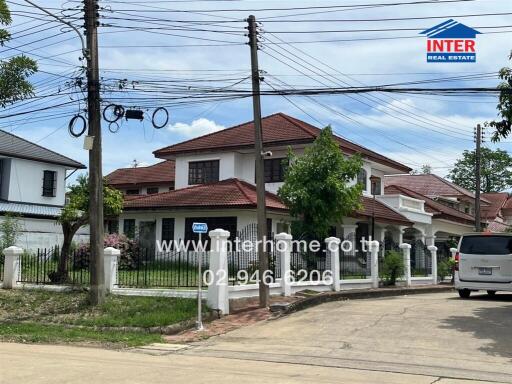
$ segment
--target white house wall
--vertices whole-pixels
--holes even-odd
[[[66,168],[63,166],[43,163],[22,159],[14,158],[10,160],[10,181],[6,200],[16,202],[59,206],[63,206],[65,202],[65,186]],[[57,172],[57,176],[56,197],[42,197],[43,173],[46,170]]]

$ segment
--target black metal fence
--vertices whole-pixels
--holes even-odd
[[[21,256],[21,270],[18,282],[22,283],[39,284],[58,284],[89,285],[89,254],[76,249],[70,253],[66,261],[66,274],[61,276],[58,272],[58,267],[60,255],[60,250],[58,246],[50,248],[38,249],[36,253],[25,252]]]
[[[429,277],[432,273],[432,260],[431,253],[423,242],[422,240],[415,240],[411,245],[411,276],[416,277]]]
[[[4,259],[5,259],[4,255],[0,253],[0,281],[3,281],[4,277],[4,266],[5,262]]]
[[[199,283],[198,267],[200,258],[204,278],[201,278],[201,284],[205,287],[205,280],[208,280],[208,276],[204,276],[204,272],[208,270],[209,266],[209,252],[180,251],[162,252],[156,252],[151,249],[139,249],[131,255],[132,259],[132,263],[122,263],[123,255],[121,255],[121,260],[118,270],[118,287],[146,288],[190,288],[197,287]]]

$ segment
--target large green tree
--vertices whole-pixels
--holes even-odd
[[[489,192],[499,192],[512,187],[512,157],[505,151],[499,149],[493,150],[486,148],[481,148],[481,191],[486,193]],[[449,177],[454,183],[474,192],[476,189],[475,166],[475,151],[471,151],[465,150],[462,155],[462,158],[458,159],[453,168],[449,173]]]
[[[57,273],[51,278],[57,282],[64,282],[68,279],[67,266],[73,238],[79,229],[89,223],[89,182],[87,176],[83,175],[77,178],[77,183],[70,186],[67,196],[69,201],[62,210],[58,220],[62,227],[64,239],[61,249]],[[104,210],[105,216],[117,216],[122,212],[123,204],[123,196],[121,192],[108,186],[104,183],[103,195],[104,199]]]
[[[4,107],[7,105],[26,98],[33,95],[33,87],[27,79],[37,71],[37,65],[35,61],[25,56],[21,55],[10,58],[6,60],[0,60],[0,107]],[[5,0],[0,0],[0,25],[5,26],[10,25],[12,21],[10,12]],[[2,46],[12,38],[10,34],[5,28],[0,28],[0,45]]]
[[[345,157],[341,151],[337,142],[334,138],[330,127],[325,127],[313,144],[307,148],[302,156],[297,156],[290,151],[288,158],[288,165],[283,186],[279,189],[278,194],[289,208],[291,216],[298,219],[301,226],[301,230],[305,235],[317,238],[324,238],[332,225],[341,222],[342,218],[360,207],[362,188],[361,184],[351,184],[361,170],[362,162],[360,156]]]
[[[497,107],[499,119],[490,122],[486,122],[485,125],[494,128],[495,130],[492,135],[492,141],[495,142],[499,141],[503,138],[505,138],[511,133],[512,119],[512,68],[508,67],[504,67],[499,71],[499,76],[502,82],[499,86],[501,90]],[[512,50],[509,56],[509,60],[512,60]]]

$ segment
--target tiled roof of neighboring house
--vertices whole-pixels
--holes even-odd
[[[385,176],[384,180],[385,186],[396,185],[404,187],[428,197],[433,198],[440,196],[447,196],[451,197],[462,196],[474,198],[474,194],[471,192],[441,177],[434,174],[428,174],[408,175],[393,175]],[[484,198],[480,199],[485,203],[490,203]]]
[[[444,205],[422,194],[398,185],[385,186],[385,194],[402,194],[407,196],[425,201],[424,207],[426,212],[434,214],[435,217],[445,218],[452,221],[460,222],[470,224],[474,223],[474,217],[470,215],[453,208]]]
[[[481,207],[481,214],[482,218],[489,219],[493,219],[500,215],[500,211],[504,206],[507,201],[508,197],[508,192],[501,192],[497,193],[484,193],[480,195],[484,198],[491,203],[490,205]]]
[[[127,168],[121,168],[114,171],[108,175],[106,177],[108,184],[117,187],[128,187],[134,185],[166,184],[173,184],[175,180],[175,160],[169,160],[167,161],[163,161],[153,165],[145,167]]]
[[[233,208],[255,208],[257,200],[255,186],[239,179],[233,178],[213,183],[199,185],[158,194],[140,196],[139,198],[133,198],[125,201],[125,210],[175,208],[175,209],[198,208],[206,209]],[[287,210],[287,207],[280,200],[277,195],[267,192],[266,197],[267,208],[272,210]]]
[[[154,152],[156,157],[164,158],[179,154],[212,151],[254,148],[254,125],[252,121],[229,128],[160,149]],[[262,118],[263,142],[265,147],[297,144],[305,144],[313,142],[321,131],[319,128],[282,113],[278,113]],[[404,172],[412,170],[407,166],[347,140],[338,136],[335,136],[343,152],[347,154],[360,153],[368,159]]]
[[[492,232],[504,232],[508,231],[512,228],[511,226],[501,222],[495,221],[493,221],[488,224],[487,229],[488,230]]]
[[[54,217],[59,216],[61,212],[61,208],[59,207],[31,204],[17,203],[2,201],[0,201],[0,213],[11,213],[19,215],[35,216]]]
[[[61,165],[77,169],[85,169],[86,166],[74,160],[64,156],[26,140],[10,133],[0,130],[0,155],[3,156],[18,158],[55,164]]]
[[[362,216],[367,217],[371,217],[375,216],[376,221],[380,222],[391,223],[401,225],[412,225],[413,223],[404,216],[398,212],[379,201],[375,199],[363,196],[361,201],[364,208],[360,211],[358,211],[351,215],[357,217]]]

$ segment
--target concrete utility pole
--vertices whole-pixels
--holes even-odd
[[[481,125],[477,124],[475,136],[476,147],[475,158],[475,176],[476,180],[475,187],[475,228],[476,232],[481,232],[481,218],[480,201],[481,179],[481,148],[482,134]]]
[[[258,61],[258,34],[255,16],[250,15],[248,19],[249,43],[251,54],[251,64],[252,80],[253,102],[254,125],[255,131],[255,165],[256,179],[257,201],[257,220],[259,267],[260,280],[259,287],[260,308],[268,307],[269,303],[269,287],[264,280],[265,273],[269,267],[269,261],[263,242],[267,235],[265,189],[263,147],[261,112],[260,89],[260,77]]]
[[[93,145],[89,152],[89,184],[90,204],[89,209],[90,221],[90,249],[91,253],[90,272],[90,296],[91,304],[96,305],[103,303],[105,298],[103,251],[104,228],[103,205],[102,151],[100,97],[98,46],[98,38],[97,34],[99,5],[97,0],[84,0],[84,7],[87,49],[89,53],[87,60],[88,115],[88,135],[93,137]]]

